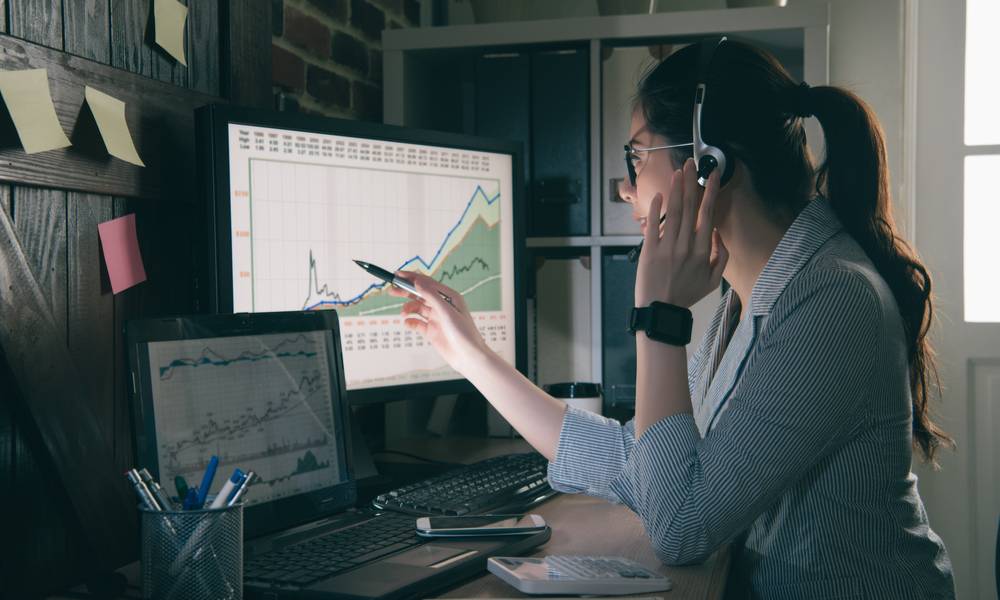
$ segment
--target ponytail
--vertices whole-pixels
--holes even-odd
[[[856,94],[831,86],[812,87],[795,81],[770,52],[734,39],[719,47],[706,83],[712,91],[705,103],[706,137],[724,144],[747,166],[753,185],[774,222],[789,225],[816,193],[825,196],[850,235],[859,243],[894,295],[903,322],[909,363],[909,382],[912,404],[912,434],[914,447],[932,464],[939,446],[954,446],[954,441],[931,421],[930,396],[941,388],[928,335],[933,315],[931,278],[914,251],[897,233],[892,215],[889,179],[883,133],[873,112]],[[670,55],[643,77],[636,95],[636,106],[642,108],[649,129],[676,144],[691,139],[693,111],[692,98],[700,78],[699,46],[693,44]],[[827,155],[818,170],[807,146],[803,117],[815,116],[824,129]]]
[[[940,391],[940,382],[931,345],[927,337],[933,318],[933,302],[930,276],[912,248],[897,233],[894,225],[889,178],[883,132],[872,110],[855,93],[833,86],[821,86],[807,89],[809,111],[820,121],[825,138],[826,156],[816,176],[816,192],[825,195],[846,229],[864,250],[893,293],[903,320],[909,360],[909,380],[913,406],[912,425],[913,443],[933,465],[937,449],[942,446],[954,447],[954,441],[932,421],[929,404],[932,389]]]

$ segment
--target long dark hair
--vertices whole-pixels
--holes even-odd
[[[884,135],[873,110],[853,92],[833,86],[806,87],[797,83],[770,52],[745,43],[729,40],[718,46],[707,76],[707,92],[703,109],[702,138],[742,161],[750,172],[752,184],[776,222],[788,226],[816,192],[825,196],[850,235],[860,244],[893,293],[904,324],[909,360],[909,380],[913,406],[912,441],[930,463],[941,445],[953,446],[954,441],[931,420],[929,403],[932,388],[941,389],[932,349],[927,335],[934,315],[930,276],[913,249],[900,236],[893,221]],[[702,44],[692,44],[667,57],[643,76],[635,98],[635,106],[642,110],[649,129],[675,144],[692,140],[693,101]],[[826,145],[824,162],[816,169],[807,145],[802,116],[814,115],[822,126]],[[681,164],[691,153],[672,149],[675,164]]]

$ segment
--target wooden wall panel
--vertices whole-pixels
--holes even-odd
[[[7,36],[0,36],[0,69],[47,68],[54,105],[63,128],[71,137],[81,117],[85,85],[90,85],[126,102],[126,118],[140,156],[147,165],[143,169],[106,155],[100,145],[97,152],[87,152],[75,147],[27,155],[18,146],[0,148],[0,180],[29,183],[45,187],[54,187],[112,195],[125,195],[151,199],[172,197],[185,199],[194,197],[194,108],[220,99],[110,67],[63,52],[51,50]],[[90,124],[89,138],[94,139],[96,127]],[[135,0],[128,0],[132,4],[143,4]]]
[[[13,558],[19,564],[18,571],[25,580],[34,581],[50,576],[46,565],[54,563],[72,565],[77,561],[67,531],[66,506],[57,500],[59,492],[51,472],[43,466],[37,441],[29,439],[22,427],[15,430],[14,465],[14,483],[10,500],[20,517],[17,522],[18,526],[28,527],[16,539],[23,540]],[[57,330],[64,336],[67,330],[67,265],[66,192],[36,188],[14,187],[12,195],[14,223],[19,240],[34,274],[51,309]]]
[[[67,199],[67,237],[68,309],[67,317],[68,347],[87,390],[92,409],[99,422],[106,425],[105,435],[111,440],[114,409],[113,365],[111,359],[114,354],[114,303],[102,262],[97,224],[112,219],[113,210],[112,197],[69,192]]]
[[[9,23],[8,31],[11,35],[55,49],[63,49],[63,29],[62,0],[7,0],[8,5]],[[66,0],[70,2],[76,2],[80,0]]]
[[[19,240],[28,258],[34,275],[46,296],[59,330],[66,333],[67,299],[67,261],[66,192],[38,188],[14,187],[13,202],[14,222]]]
[[[108,0],[65,0],[63,4],[64,32],[64,51],[105,64],[110,64],[110,37],[109,4]]]
[[[18,288],[35,290],[32,303],[17,308],[5,303],[12,291],[0,288],[0,316],[11,319],[21,338],[5,337],[4,349],[18,347],[21,354],[0,364],[0,537],[8,542],[0,546],[0,597],[28,597],[63,585],[88,565],[88,556],[77,547],[73,522],[103,523],[89,540],[120,558],[137,550],[111,532],[124,534],[132,545],[138,532],[104,513],[132,518],[133,499],[124,488],[109,500],[114,509],[102,511],[67,498],[58,477],[79,489],[87,485],[50,464],[50,455],[99,456],[98,450],[64,451],[81,440],[97,438],[94,422],[109,439],[117,472],[133,465],[133,425],[130,412],[122,326],[127,319],[194,312],[197,308],[194,274],[202,236],[202,215],[194,188],[193,108],[219,100],[222,93],[238,104],[270,107],[270,3],[262,0],[180,0],[190,7],[186,37],[187,69],[152,43],[151,0],[0,0],[0,30],[17,38],[0,34],[0,69],[47,68],[53,100],[63,128],[71,138],[80,115],[84,85],[89,84],[126,101],[129,126],[147,168],[140,169],[103,155],[86,154],[78,147],[27,156],[18,148],[0,147],[0,182],[0,208],[8,217],[0,244],[0,274],[18,279]],[[148,281],[115,296],[109,293],[96,225],[109,218],[135,212]],[[94,416],[89,427],[75,427],[38,398],[60,398],[63,406],[73,405],[65,391],[78,389]],[[47,332],[31,342],[55,363],[73,366],[78,375],[70,378],[56,366],[32,368],[36,355],[25,349],[25,322]],[[44,300],[52,311],[54,327],[38,326]],[[38,440],[32,419],[48,425],[49,438]],[[124,487],[117,474],[111,473],[100,489]],[[15,377],[30,390],[23,398],[17,392]],[[87,458],[87,464],[104,464],[109,459]],[[58,383],[44,381],[49,372]]]
[[[182,87],[187,87],[187,68],[180,64],[156,45],[150,14],[152,10],[152,1],[141,2],[134,0],[110,0],[111,65],[135,73]]]
[[[215,0],[194,0],[189,3],[187,58],[188,58],[189,88],[215,96],[221,95],[220,64],[219,2]]]
[[[271,107],[273,102],[270,84],[261,84],[270,81],[271,61],[271,3],[255,0],[224,0],[222,4],[221,21],[222,45],[228,60],[224,60],[222,73],[223,93],[232,103],[240,105],[267,108]]]
[[[8,517],[0,519],[0,538],[9,540],[14,538],[14,519],[9,518],[13,505],[10,491],[14,486],[14,471],[16,436],[16,429],[11,394],[3,393],[0,397],[0,515],[8,515]],[[8,589],[15,573],[12,554],[13,545],[8,543],[0,545],[0,590]],[[0,208],[5,214],[10,215],[10,185],[0,185]],[[3,7],[0,3],[0,13],[4,12]]]
[[[113,369],[114,399],[113,411],[114,457],[116,466],[121,472],[134,466],[134,438],[129,393],[127,386],[128,376],[127,356],[125,348],[123,335],[125,320],[137,318],[143,315],[141,299],[144,291],[144,283],[117,294],[114,298],[114,328],[115,336]],[[136,212],[142,202],[123,198],[113,198],[113,216],[116,218]],[[143,228],[146,220],[137,214],[137,229],[141,245],[140,250],[145,252],[145,256],[149,256],[149,248],[145,238]]]

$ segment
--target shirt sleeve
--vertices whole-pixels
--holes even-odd
[[[874,374],[874,367],[884,333],[881,306],[873,286],[854,271],[828,270],[803,275],[789,285],[784,309],[772,312],[772,321],[754,349],[755,354],[715,428],[702,440],[691,414],[675,414],[653,424],[633,446],[619,475],[608,484],[608,492],[639,515],[660,559],[669,565],[702,562],[721,544],[747,528],[779,495],[821,460],[843,444],[862,421],[862,403]]]
[[[622,502],[610,487],[611,482],[620,475],[635,445],[636,440],[634,419],[622,425],[618,421],[572,407],[567,407],[560,432],[556,458],[548,467],[549,484],[558,491],[568,493],[584,493],[616,503]],[[702,351],[700,348],[688,362],[688,384],[692,394]]]

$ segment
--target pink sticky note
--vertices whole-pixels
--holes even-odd
[[[116,294],[146,280],[146,276],[139,248],[136,231],[135,214],[131,214],[99,224],[99,233],[113,293]]]

